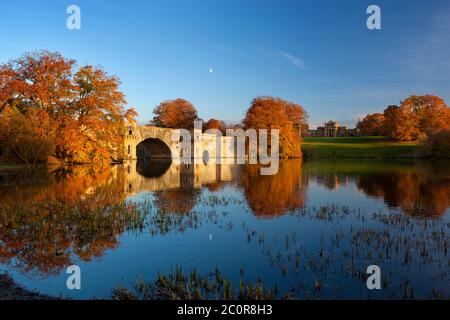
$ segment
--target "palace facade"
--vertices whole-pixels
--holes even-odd
[[[317,127],[317,129],[313,130],[308,130],[308,136],[311,137],[337,137],[356,136],[357,134],[357,129],[350,129],[345,126],[340,126],[339,122],[332,121],[328,121],[322,126]]]

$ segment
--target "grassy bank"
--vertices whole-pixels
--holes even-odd
[[[383,137],[338,137],[334,138],[305,138],[301,148],[306,159],[341,159],[345,158],[378,159],[390,159],[413,158],[419,157],[420,145],[415,142],[394,142]]]

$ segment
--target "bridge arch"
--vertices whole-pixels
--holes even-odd
[[[172,135],[175,130],[176,129],[162,128],[151,126],[140,126],[133,124],[131,124],[126,127],[126,131],[124,134],[124,145],[123,160],[135,160],[148,158],[161,159],[171,159],[177,156],[178,146],[177,141],[172,141]]]
[[[150,158],[153,159],[172,159],[172,152],[169,146],[162,140],[158,138],[147,138],[139,142],[136,146],[136,155],[138,159],[146,159]]]

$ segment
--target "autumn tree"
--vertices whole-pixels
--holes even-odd
[[[308,115],[304,109],[300,105],[293,103],[289,103],[286,107],[286,112],[289,120],[292,124],[295,130],[297,130],[302,133],[300,134],[305,137],[308,132],[309,128],[308,121]]]
[[[194,127],[194,121],[199,119],[198,117],[196,108],[188,101],[184,99],[167,100],[163,102],[156,107],[153,112],[154,116],[151,124],[156,126],[168,128],[186,129],[190,129]]]
[[[376,114],[370,114],[365,117],[362,121],[358,121],[357,126],[357,128],[362,136],[379,136],[384,134],[384,123],[385,119],[384,115],[379,113],[374,113]]]
[[[83,66],[75,73],[73,78],[77,95],[69,106],[71,117],[61,117],[61,133],[57,140],[57,156],[71,159],[77,162],[104,162],[109,161],[111,157],[116,157],[118,150],[122,147],[121,143],[125,120],[132,121],[136,113],[133,109],[125,110],[123,106],[126,102],[124,95],[119,89],[120,82],[117,77],[107,75],[102,69],[89,66]],[[71,140],[75,136],[80,138]]]
[[[280,157],[301,157],[301,139],[300,130],[302,125],[303,119],[306,119],[306,113],[300,105],[289,102],[279,98],[269,97],[256,97],[252,102],[250,107],[247,111],[243,124],[245,129],[269,129],[268,137],[270,137],[270,130],[274,129],[278,129],[280,135],[279,139]],[[270,149],[270,141],[268,141],[268,146]]]
[[[51,116],[62,113],[63,111],[70,112],[66,105],[73,100],[76,94],[72,78],[75,61],[63,57],[57,53],[52,53],[45,51],[28,53],[17,59],[9,62],[0,66],[0,109],[2,110],[6,107],[14,108],[22,112],[32,108],[40,109],[45,111]]]
[[[226,133],[226,125],[224,122],[217,119],[210,119],[205,123],[203,125],[203,131],[205,131],[211,129],[215,129],[219,130],[224,136]]]
[[[30,165],[34,165],[46,162],[49,154],[53,152],[55,147],[54,143],[55,131],[52,125],[51,120],[46,111],[37,109],[30,109],[23,113],[15,109],[5,108],[2,113],[1,119],[2,127],[0,135],[1,144],[9,147],[20,161]]]
[[[398,106],[392,105],[385,109],[383,114],[385,119],[384,126],[384,130],[387,135],[391,138],[398,141],[413,141],[417,139],[420,132],[418,128],[418,118],[416,114],[410,110],[404,109]]]
[[[110,76],[100,68],[89,66],[83,66],[76,70],[74,60],[66,59],[59,54],[45,51],[40,51],[27,54],[15,60],[0,66],[0,119],[3,125],[7,119],[4,115],[4,110],[8,109],[16,111],[26,116],[35,113],[41,116],[48,116],[51,126],[57,133],[54,138],[54,155],[69,162],[108,162],[120,149],[120,136],[124,129],[124,120],[132,120],[137,113],[132,109],[126,110],[124,94],[119,90],[120,83],[118,77]]]
[[[449,125],[450,121],[450,108],[445,103],[443,99],[437,96],[431,95],[427,95],[419,96],[413,95],[401,102],[401,108],[407,113],[414,113],[418,118],[418,126],[420,133],[424,134],[426,130],[434,128],[443,128]]]
[[[400,106],[390,106],[384,111],[385,121],[385,130],[387,135],[398,141],[410,141],[419,139],[425,137],[427,132],[432,132],[432,129],[441,129],[447,127],[450,122],[450,109],[441,98],[433,95],[427,95],[419,96],[413,95],[402,101]]]

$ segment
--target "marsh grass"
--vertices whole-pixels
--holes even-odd
[[[249,282],[245,282],[243,278],[243,271],[241,271],[241,276],[237,288],[234,288],[231,280],[223,276],[218,268],[205,275],[201,275],[195,268],[186,274],[181,267],[177,266],[167,274],[158,274],[154,282],[145,282],[142,278],[138,278],[134,290],[130,291],[123,287],[118,287],[112,291],[112,298],[120,300],[192,300],[210,299],[231,300],[264,300],[276,298],[279,294],[277,287],[270,289],[266,288],[262,279],[258,279],[255,283]],[[285,295],[286,299],[290,295]]]
[[[240,277],[226,278],[218,269],[203,275],[195,268],[185,274],[181,266],[176,266],[168,273],[159,273],[154,280],[146,281],[140,279],[132,291],[119,287],[111,294],[114,299],[291,299],[316,299],[320,298],[337,299],[344,297],[349,288],[362,291],[360,298],[385,298],[404,299],[427,298],[448,298],[448,289],[446,285],[449,280],[448,266],[449,232],[450,224],[439,217],[431,218],[411,217],[398,210],[381,210],[374,212],[367,212],[361,209],[331,203],[321,206],[305,206],[287,213],[285,219],[296,219],[301,222],[313,221],[321,226],[321,235],[313,247],[304,244],[308,239],[295,230],[282,234],[268,235],[264,229],[259,230],[252,224],[242,222],[243,237],[249,246],[258,248],[274,271],[274,278],[297,279],[290,282],[292,286],[281,289],[276,285],[272,288],[268,289],[261,277],[254,283],[245,281],[244,268],[241,268]],[[227,225],[228,213],[221,211],[223,205],[243,205],[242,212],[246,207],[245,203],[237,199],[224,199],[216,197],[207,197],[198,201],[207,204],[214,203],[214,209],[195,212],[197,222]],[[383,271],[382,287],[385,292],[379,297],[365,288],[365,282],[367,278],[366,267],[372,264],[380,265]],[[415,277],[429,277],[429,285],[426,291],[416,286]],[[189,225],[176,216],[170,219],[164,218],[170,225],[175,224]],[[170,230],[166,227],[158,227],[159,231]],[[179,228],[172,226],[172,232],[178,232]],[[160,212],[157,216],[168,214]]]
[[[359,298],[448,298],[449,234],[450,222],[444,217],[407,216],[403,211],[391,209],[372,211],[329,203],[318,206],[300,206],[272,219],[287,220],[281,232],[270,229],[270,218],[260,219],[254,213],[244,197],[209,194],[197,198],[193,209],[180,213],[172,213],[165,204],[150,197],[137,200],[126,200],[121,193],[115,193],[107,183],[91,192],[78,192],[70,192],[67,184],[62,188],[57,185],[50,197],[44,192],[33,191],[34,198],[27,199],[26,195],[4,198],[0,205],[0,258],[2,263],[12,265],[24,273],[35,273],[45,276],[58,274],[71,263],[75,255],[83,261],[89,261],[118,246],[120,235],[126,233],[141,233],[154,238],[162,238],[200,228],[205,225],[212,226],[224,232],[234,231],[242,240],[242,245],[259,254],[272,272],[271,279],[256,278],[255,270],[242,270],[239,277],[230,277],[220,271],[221,265],[211,272],[202,274],[194,267],[186,273],[181,266],[174,266],[171,271],[164,270],[153,279],[138,280],[133,290],[121,287],[115,289],[111,297],[119,299],[277,299],[291,298],[306,299],[348,297],[348,290],[360,290]],[[379,264],[383,271],[383,294],[378,296],[365,288],[366,267],[372,264]],[[318,230],[313,241],[301,232],[303,224],[313,225]],[[420,287],[415,278],[426,278],[428,285]],[[267,286],[272,280],[284,282],[283,286]]]

